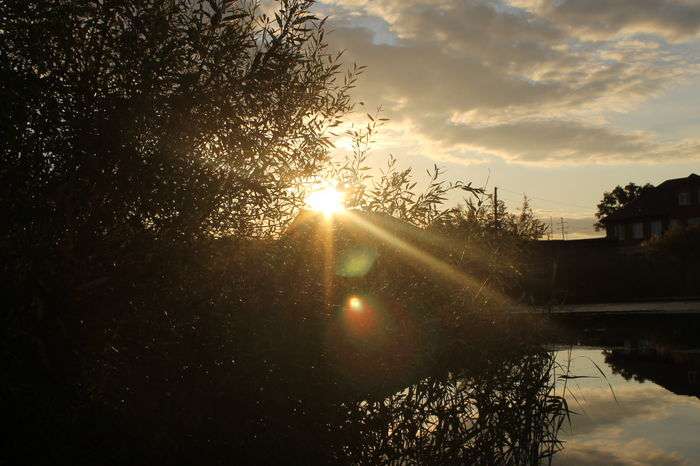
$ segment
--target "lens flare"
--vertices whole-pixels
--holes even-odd
[[[345,209],[344,200],[344,193],[331,186],[312,191],[306,199],[306,204],[310,209],[321,212],[328,217]]]
[[[348,304],[350,309],[354,311],[358,312],[363,310],[363,304],[361,299],[355,296],[354,296],[349,299]]]
[[[368,274],[375,264],[378,254],[377,250],[373,248],[362,246],[358,246],[345,251],[341,254],[337,262],[336,271],[336,275],[347,278],[362,277]]]

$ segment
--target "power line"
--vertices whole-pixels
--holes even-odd
[[[531,196],[526,193],[522,191],[517,191],[506,188],[499,185],[499,189],[508,192],[515,194],[518,194],[529,197],[527,198],[532,199],[548,202],[559,204],[567,206],[576,207],[586,209],[591,209],[591,206],[585,206],[578,204],[570,203],[562,201],[554,200],[536,196]]]
[[[498,231],[498,210],[497,208],[498,204],[499,188],[508,192],[519,194],[518,192],[497,186],[494,186],[492,195],[494,211],[493,211],[495,231]],[[550,240],[554,238],[554,225],[553,218],[550,214],[549,221],[549,225],[547,225],[546,219],[539,216],[534,216],[537,218],[545,225],[545,229],[543,235],[546,235],[547,239]],[[567,227],[568,223],[562,215],[557,223],[558,229],[561,235],[561,240],[566,240],[568,232]],[[544,200],[583,208],[583,206],[540,198],[540,200]],[[548,212],[553,212],[550,210],[544,210]],[[534,197],[533,197],[533,199],[539,199]]]
[[[549,208],[551,209],[535,208],[531,202],[531,206],[536,215],[535,216],[542,219],[548,219],[550,214],[559,215],[566,209],[558,208]],[[499,199],[503,199],[514,203],[521,202],[521,199],[509,195],[504,197],[499,191]],[[532,199],[529,196],[528,199]]]

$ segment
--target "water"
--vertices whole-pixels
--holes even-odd
[[[578,347],[557,351],[557,362],[565,367],[569,364],[570,373],[580,377],[566,380],[566,397],[570,409],[578,414],[571,416],[571,424],[565,423],[559,435],[565,447],[554,456],[554,465],[700,465],[700,377],[697,372],[700,365],[700,351],[692,348],[677,348],[643,342],[638,344],[605,349],[600,347]],[[557,388],[562,394],[564,378]]]
[[[351,421],[343,423],[346,427],[341,444],[339,462],[353,464],[540,464],[569,465],[700,465],[700,323],[700,319],[692,316],[639,316],[599,317],[588,321],[579,317],[561,325],[548,344],[508,353],[508,345],[500,351],[468,352],[454,359],[463,361],[464,368],[424,378],[389,397],[354,406],[348,405]]]

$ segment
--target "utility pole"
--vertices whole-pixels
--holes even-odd
[[[553,229],[553,218],[554,217],[550,216],[550,221],[548,233],[548,240],[551,240],[554,234]]]
[[[560,219],[560,226],[562,238],[562,240],[564,240],[566,239],[565,232],[565,226],[566,222],[564,222],[564,218],[562,216]]]
[[[493,197],[494,201],[494,226],[496,231],[497,231],[499,227],[498,222],[498,189],[495,185],[494,188],[494,193]]]

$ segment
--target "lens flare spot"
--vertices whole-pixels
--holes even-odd
[[[349,278],[365,276],[372,268],[378,255],[376,250],[364,247],[357,247],[343,253],[336,269],[336,274],[340,276]]]

